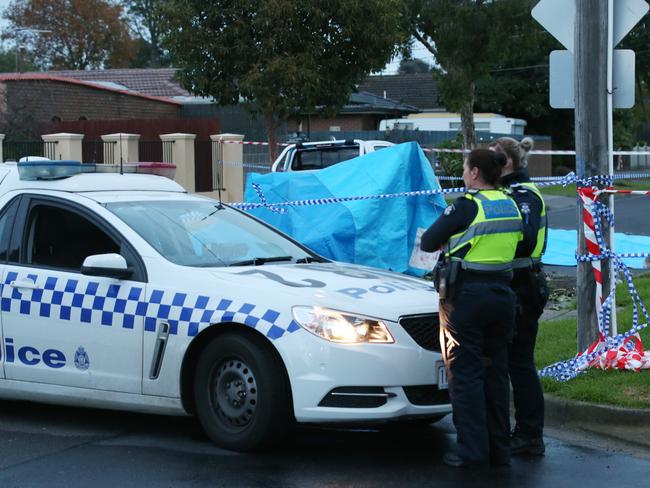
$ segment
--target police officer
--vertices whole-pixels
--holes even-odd
[[[468,190],[464,197],[458,198],[422,236],[421,247],[423,251],[432,252],[442,247],[444,251],[444,265],[436,267],[436,282],[440,297],[441,345],[448,374],[449,390],[453,411],[453,419],[457,432],[457,451],[446,453],[442,460],[447,464],[456,467],[492,465],[508,465],[510,461],[509,428],[509,389],[507,363],[507,343],[513,327],[515,298],[510,285],[512,277],[512,263],[517,245],[523,239],[521,217],[513,200],[497,187],[506,158],[502,155],[487,149],[477,149],[470,153],[464,163],[463,179]]]
[[[548,289],[541,263],[541,257],[545,249],[547,232],[546,209],[543,197],[537,188],[530,180],[527,169],[527,156],[533,145],[532,139],[526,137],[520,142],[505,136],[492,142],[489,148],[506,156],[507,162],[503,169],[501,181],[504,187],[508,187],[522,214],[526,239],[520,243],[517,249],[513,266],[514,274],[512,286],[517,298],[515,336],[509,348],[509,371],[513,392],[516,425],[511,438],[512,455],[543,455],[546,449],[543,441],[544,399],[540,382],[534,362],[534,351],[538,329],[538,322],[548,298]]]

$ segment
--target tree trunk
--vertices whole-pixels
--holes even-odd
[[[473,150],[476,146],[476,137],[474,125],[474,116],[473,116],[475,96],[475,83],[471,82],[469,85],[468,96],[467,101],[460,107],[461,125],[461,131],[463,138],[463,148],[467,150]]]
[[[277,130],[279,123],[272,114],[266,114],[264,115],[268,138],[269,143],[268,148],[269,163],[272,164],[275,160],[278,154],[277,137]]]

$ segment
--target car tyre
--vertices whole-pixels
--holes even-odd
[[[197,417],[208,436],[218,445],[235,451],[251,451],[258,450],[283,440],[292,423],[293,415],[290,389],[286,373],[280,359],[263,339],[248,334],[228,333],[215,338],[205,349],[198,360],[194,384],[194,391]]]

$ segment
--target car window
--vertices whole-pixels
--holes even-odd
[[[6,262],[12,225],[16,212],[18,206],[19,198],[15,198],[4,208],[0,214],[0,262]]]
[[[374,147],[373,145],[373,150],[376,151],[390,147],[392,147],[392,145],[375,145]]]
[[[252,218],[230,208],[218,205],[211,200],[204,201],[153,201],[108,203],[107,208],[122,220],[143,238],[164,257],[173,263],[185,266],[210,267],[218,267],[227,266],[254,259],[285,257],[290,261],[304,258],[310,256],[305,250],[282,235]]]
[[[86,257],[97,254],[112,253],[120,253],[120,247],[115,241],[96,225],[80,214],[61,207],[45,204],[36,204],[31,208],[27,222],[26,234],[23,244],[23,262],[27,264],[79,271]]]
[[[358,146],[355,147],[345,146],[311,149],[299,151],[296,154],[292,163],[292,170],[311,170],[322,169],[359,156],[359,150]]]

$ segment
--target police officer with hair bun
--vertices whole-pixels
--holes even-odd
[[[422,236],[421,249],[429,253],[442,248],[444,257],[434,271],[435,281],[440,297],[441,347],[448,374],[449,392],[453,410],[453,419],[457,432],[457,449],[444,455],[445,464],[455,467],[475,467],[510,464],[509,413],[509,389],[507,359],[507,345],[512,333],[514,321],[515,296],[510,286],[512,275],[512,263],[518,243],[523,239],[521,215],[514,201],[499,188],[500,173],[507,162],[503,155],[487,149],[475,149],[465,158],[463,176],[467,192],[445,211]]]
[[[496,140],[489,144],[489,148],[506,156],[507,161],[502,172],[501,184],[509,189],[522,214],[526,239],[520,243],[516,251],[512,286],[517,298],[515,322],[515,334],[509,349],[509,370],[513,393],[516,424],[512,434],[511,445],[513,455],[543,455],[545,451],[543,436],[544,412],[544,401],[543,392],[534,362],[534,352],[538,328],[538,322],[548,298],[548,289],[545,275],[542,269],[541,258],[545,249],[547,232],[546,209],[543,197],[535,185],[530,180],[527,169],[527,161],[528,153],[533,146],[533,140],[527,137],[520,142],[507,136]]]

